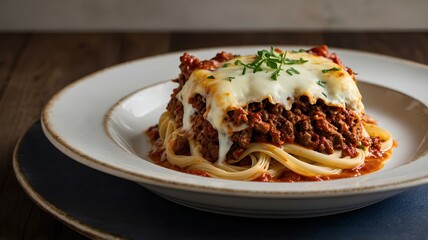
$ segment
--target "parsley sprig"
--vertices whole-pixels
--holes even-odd
[[[293,53],[299,53],[307,51],[304,49],[298,49],[300,50],[292,50]]]
[[[252,69],[254,73],[258,72],[263,71],[262,64],[264,64],[271,69],[275,71],[271,74],[271,78],[276,81],[280,75],[280,71],[282,70],[283,65],[302,64],[307,62],[309,60],[304,60],[303,58],[297,59],[292,59],[286,58],[287,52],[285,52],[278,54],[275,51],[273,47],[269,50],[261,50],[257,52],[256,59],[252,62],[247,64],[242,62],[241,60],[236,60],[234,64],[243,66],[242,75],[246,74],[247,69]],[[295,74],[300,74],[295,68],[290,68],[285,71],[290,75]]]
[[[325,81],[318,80],[317,83],[318,85],[324,88],[325,88],[327,82]]]
[[[286,72],[288,74],[291,76],[292,76],[294,72],[294,74],[299,74],[301,73],[292,67],[291,67],[287,69]]]
[[[323,88],[327,87],[326,86],[326,83],[328,82],[319,80],[318,79],[317,84]],[[327,94],[323,92],[322,91],[322,95],[327,98]]]
[[[341,69],[334,67],[329,69],[324,69],[323,68],[322,73],[326,73],[330,71],[338,71]]]
[[[234,78],[235,80],[235,77],[227,77],[227,79],[230,83]]]

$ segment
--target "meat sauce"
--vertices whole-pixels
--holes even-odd
[[[335,150],[342,150],[342,156],[356,157],[356,147],[362,147],[369,148],[370,154],[363,164],[353,169],[345,169],[339,174],[327,176],[306,177],[295,173],[289,170],[285,170],[280,177],[274,178],[267,173],[254,180],[265,182],[287,182],[318,181],[354,177],[377,171],[382,168],[385,162],[391,154],[391,150],[383,153],[380,149],[380,142],[378,138],[363,138],[362,133],[362,122],[371,123],[371,119],[365,115],[362,119],[358,119],[353,111],[348,109],[342,109],[326,106],[321,100],[314,105],[309,104],[304,96],[298,99],[290,110],[286,110],[278,104],[274,105],[266,101],[259,103],[251,103],[243,109],[237,109],[229,112],[227,121],[237,124],[246,123],[250,128],[234,133],[231,138],[233,144],[227,155],[227,159],[237,159],[251,142],[266,142],[278,146],[288,143],[295,143],[322,153],[330,154]],[[177,94],[195,69],[215,70],[223,62],[232,59],[234,55],[222,52],[210,60],[202,61],[197,58],[186,53],[180,58],[181,62],[180,67],[181,72],[178,78],[173,81],[180,85],[173,91],[167,109],[173,117],[177,127],[181,127],[183,119],[183,105],[176,98]],[[205,102],[202,96],[196,95],[190,102],[197,111],[193,119],[192,130],[195,134],[194,139],[200,144],[202,156],[213,163],[217,159],[219,150],[217,132],[203,116],[205,111]],[[157,126],[151,128],[146,132],[154,144],[150,156],[156,164],[178,171],[201,176],[210,177],[206,172],[198,170],[185,170],[170,164],[163,156],[164,150],[160,141]],[[347,72],[355,79],[352,69],[345,67],[337,56],[333,53],[329,53],[326,45],[308,50],[311,54],[325,57],[346,68]],[[183,155],[190,155],[188,140],[183,137],[176,140],[173,149],[176,154]]]
[[[363,164],[353,169],[343,169],[341,173],[333,175],[309,177],[300,175],[290,170],[284,170],[281,176],[275,178],[267,173],[262,174],[261,176],[253,180],[257,182],[297,182],[318,181],[322,181],[346,178],[356,177],[375,172],[381,169],[392,154],[392,149],[396,147],[398,143],[394,142],[393,148],[385,152],[383,152],[378,149],[370,148],[370,155],[365,160]],[[156,132],[157,127],[153,127],[146,132],[152,140],[154,147],[149,154],[149,156],[153,161],[156,164],[166,168],[181,172],[206,177],[210,177],[209,173],[199,170],[190,170],[182,169],[169,163],[169,162],[162,158],[164,150],[161,143],[150,137],[154,136],[148,133],[151,132]]]

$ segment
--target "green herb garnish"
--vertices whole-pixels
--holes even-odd
[[[366,148],[367,147],[362,144],[361,144],[356,147],[365,151]]]
[[[326,93],[322,92],[322,95],[327,98],[327,97]]]
[[[214,79],[216,78],[212,75],[211,75],[206,78],[210,79]]]
[[[244,67],[241,75],[245,75],[247,68],[254,70],[251,72],[255,73],[263,70],[261,65],[264,64],[271,69],[275,70],[271,75],[272,80],[277,80],[280,74],[283,65],[302,64],[307,62],[309,60],[304,60],[303,58],[297,59],[290,59],[286,58],[287,51],[283,53],[277,54],[272,46],[270,50],[269,50],[261,50],[257,52],[256,58],[253,62],[246,64],[240,60],[236,60],[234,64],[236,65],[240,65]],[[299,74],[299,72],[293,68],[290,68],[285,71],[291,75],[294,73]]]
[[[341,69],[334,67],[333,68],[327,69],[323,69],[322,72],[325,73],[329,72],[330,71],[338,71]]]
[[[318,80],[317,83],[318,85],[324,88],[325,88],[326,84],[326,82],[324,81]]]
[[[307,51],[304,49],[298,49],[300,50],[292,50],[293,53],[299,53]]]
[[[283,53],[281,53],[280,56],[280,64],[278,68],[276,68],[276,70],[271,74],[271,78],[276,81],[279,76],[279,73],[282,69],[282,65],[283,65],[286,58],[285,57],[287,52]],[[269,64],[268,66],[270,67]],[[275,65],[276,67],[276,64]]]
[[[288,74],[291,76],[293,75],[293,73],[298,74],[299,74],[301,73],[292,67],[291,67],[287,69],[286,72]]]
[[[222,68],[226,68],[230,65],[227,63],[223,65]]]
[[[287,57],[286,62],[285,64],[289,65],[294,64],[302,64],[308,62],[308,60],[304,60],[303,58],[297,59],[288,59]]]
[[[235,80],[235,77],[227,77],[227,79],[230,83],[234,78]]]

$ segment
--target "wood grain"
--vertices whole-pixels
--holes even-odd
[[[293,33],[287,32],[289,33],[216,33],[218,34],[210,33],[190,33],[192,34],[180,33],[172,34],[171,39],[171,50],[173,51],[220,46],[258,45],[276,45],[283,44],[294,45],[292,44],[301,45],[317,45],[323,43],[322,35],[319,33]]]
[[[0,97],[0,101],[4,94],[5,90],[10,79],[20,58],[22,52],[28,40],[28,36],[23,34],[4,34],[0,39]]]
[[[428,33],[362,33],[348,32],[326,33],[320,32],[316,33],[302,32],[278,32],[274,33],[173,33],[171,37],[171,51],[179,51],[197,48],[202,48],[218,46],[258,45],[305,45],[310,46],[324,44],[333,47],[352,49],[373,52],[402,58],[427,64],[428,60]]]
[[[53,238],[57,234],[58,223],[36,206],[28,198],[20,188],[12,171],[11,160],[14,146],[18,139],[33,122],[37,120],[43,107],[52,95],[68,84],[88,74],[114,64],[136,58],[164,52],[168,50],[168,38],[162,35],[132,35],[104,34],[37,34],[29,37],[28,43],[24,51],[21,51],[25,35],[9,36],[0,36],[0,43],[10,43],[4,46],[9,49],[6,55],[2,55],[3,68],[0,76],[4,76],[2,80],[2,85],[5,89],[1,99],[0,106],[1,125],[0,134],[1,153],[0,158],[0,204],[2,211],[0,211],[0,238],[12,239],[29,238]],[[21,42],[11,39],[20,38]]]
[[[368,51],[407,59],[428,64],[428,33],[362,33],[286,32],[255,33],[126,33],[72,34],[0,34],[0,201],[0,239],[87,239],[59,222],[43,211],[29,199],[17,182],[12,170],[11,160],[14,147],[19,138],[33,122],[37,120],[43,107],[53,94],[68,84],[90,73],[115,64],[161,53],[197,48],[238,45],[274,45],[285,44],[310,45],[327,44],[334,47],[347,48]]]
[[[426,64],[428,64],[428,33],[409,33],[403,32],[405,33],[331,33],[323,34],[323,38],[328,45],[341,48],[347,48],[365,51],[387,55],[414,61]]]
[[[157,54],[164,53],[168,52],[170,47],[170,35],[166,33],[136,33],[132,34],[121,34],[121,40],[122,50],[120,62],[135,60],[144,57],[152,56]]]

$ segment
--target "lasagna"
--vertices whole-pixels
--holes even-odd
[[[146,131],[154,143],[150,156],[163,166],[186,172],[205,176],[236,180],[275,181],[298,181],[321,180],[356,176],[379,170],[390,156],[393,141],[390,133],[376,125],[375,121],[366,115],[361,95],[357,86],[354,72],[343,64],[336,54],[330,53],[327,46],[323,45],[308,50],[284,51],[280,49],[263,49],[252,55],[239,56],[224,52],[219,53],[211,59],[202,61],[186,52],[180,57],[180,76],[174,80],[179,85],[173,91],[165,112],[161,116],[157,125]]]

